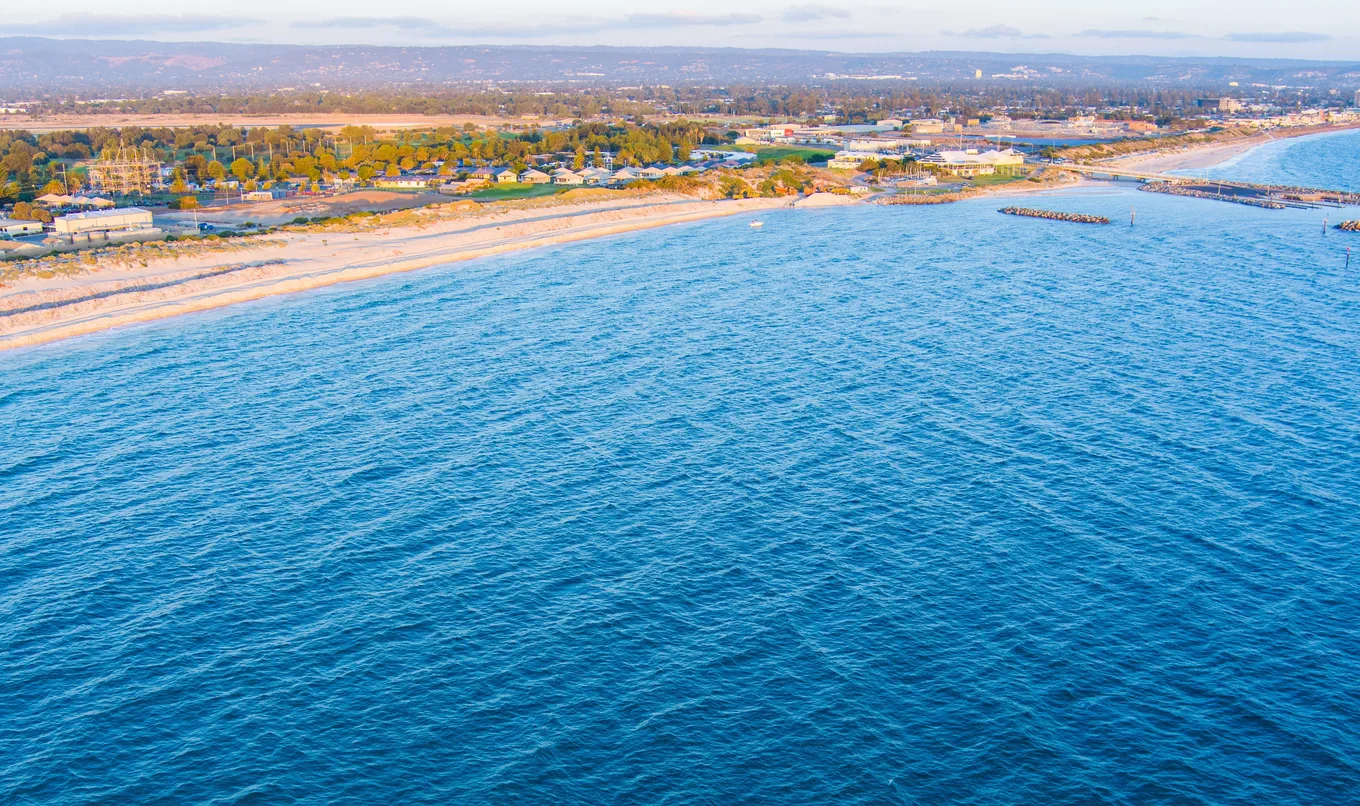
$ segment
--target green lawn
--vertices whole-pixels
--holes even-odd
[[[783,146],[739,146],[738,149],[757,154],[758,163],[764,164],[778,161],[790,156],[799,156],[806,162],[823,162],[834,156],[835,152],[831,150],[801,147]]]
[[[971,180],[971,184],[975,186],[986,186],[997,185],[1026,180],[1029,176],[1025,174],[1014,175],[996,174],[977,176]]]
[[[532,184],[511,183],[500,184],[468,194],[471,199],[493,201],[508,199],[530,198],[549,195],[570,189],[566,186],[546,184]]]

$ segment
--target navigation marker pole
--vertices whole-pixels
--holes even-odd
[[[1131,227],[1135,226],[1136,214],[1134,208],[1131,207],[1130,212],[1130,225]]]

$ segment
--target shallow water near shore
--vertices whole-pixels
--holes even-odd
[[[933,207],[794,210],[668,228],[307,292],[0,354],[0,801],[8,803],[1100,803],[1347,803],[1360,788],[1360,590],[1360,261],[1344,269],[1345,233],[1320,234],[1323,211],[1270,211],[1098,186],[1025,198],[1025,206],[1109,216],[1116,224],[1093,227],[1001,215],[997,198]]]
[[[1269,184],[1316,187],[1360,193],[1360,130],[1347,130],[1339,132],[1296,138],[1281,138],[1233,156],[1217,165],[1206,168],[1172,171],[1181,175]]]

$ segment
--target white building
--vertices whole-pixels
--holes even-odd
[[[847,139],[843,144],[844,150],[851,151],[878,152],[900,152],[906,148],[905,143],[902,139],[878,138]]]
[[[954,175],[966,177],[995,174],[999,168],[1010,169],[1023,165],[1024,160],[1023,155],[1013,149],[1007,149],[1003,151],[991,150],[980,153],[974,148],[963,151],[951,150],[941,151],[920,159],[921,163],[939,167]]]
[[[546,173],[533,168],[529,168],[518,175],[518,181],[523,184],[549,184],[553,179]]]
[[[555,171],[552,177],[552,183],[558,185],[567,185],[576,186],[583,185],[585,181],[584,177],[577,173],[567,170]]]
[[[140,230],[148,230],[153,228],[153,219],[150,211],[136,207],[86,212],[61,216],[54,219],[54,229],[57,234],[69,237],[99,233],[134,232]]]
[[[877,152],[867,151],[839,151],[827,164],[828,169],[857,170],[862,162],[882,159],[883,155]]]
[[[376,188],[391,190],[429,190],[429,178],[417,176],[397,176],[393,177],[383,176],[374,176],[373,183]]]
[[[12,238],[27,235],[43,233],[43,225],[40,221],[15,220],[0,216],[0,237],[7,237]]]
[[[609,183],[612,172],[603,168],[590,167],[582,170],[578,173],[586,185],[596,185]]]

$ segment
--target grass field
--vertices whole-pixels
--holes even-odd
[[[997,174],[977,176],[970,181],[973,186],[991,186],[1026,180],[1029,176],[1026,174],[1015,175]]]
[[[758,162],[762,164],[778,161],[790,156],[799,156],[806,162],[823,162],[834,156],[835,150],[786,146],[745,146],[740,149],[757,154]]]
[[[510,199],[530,198],[551,195],[571,188],[546,184],[532,184],[510,183],[512,184],[497,185],[468,194],[469,198],[485,201],[494,201]]]

